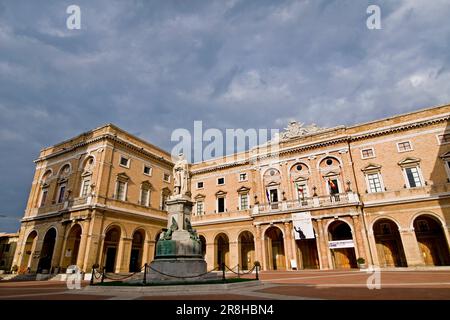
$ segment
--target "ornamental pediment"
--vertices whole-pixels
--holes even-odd
[[[412,164],[416,164],[420,162],[420,160],[421,159],[412,157],[408,157],[404,159],[399,162],[398,161],[398,165],[403,166],[411,165]]]
[[[225,195],[228,193],[222,190],[220,190],[214,194],[217,196],[220,196]]]
[[[373,163],[369,163],[369,164],[362,169],[360,169],[364,172],[371,171],[379,171],[381,169],[381,165],[378,165]]]
[[[119,180],[126,181],[127,181],[131,178],[124,172],[119,173],[117,175],[117,179]]]
[[[245,186],[241,186],[238,190],[237,188],[237,192],[240,193],[244,193],[249,192],[250,188]]]
[[[196,200],[200,200],[205,199],[206,196],[203,194],[198,194],[193,198]]]
[[[282,140],[286,140],[295,138],[314,133],[324,130],[325,128],[318,127],[315,123],[306,126],[302,123],[295,121],[291,121],[285,129],[285,131],[280,134],[281,141]]]

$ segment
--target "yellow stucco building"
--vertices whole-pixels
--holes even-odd
[[[355,268],[360,257],[367,263],[383,267],[420,267],[450,265],[449,243],[450,205],[450,104],[357,125],[324,129],[292,122],[277,140],[277,152],[270,151],[268,145],[230,156],[191,164],[191,188],[194,207],[192,222],[202,241],[208,268],[212,269],[223,262],[230,267],[250,268],[258,260],[264,270],[321,269]],[[67,266],[75,264],[87,273],[95,262],[114,272],[138,271],[144,263],[153,260],[156,239],[168,222],[164,204],[172,189],[171,177],[173,164],[169,153],[112,125],[106,125],[41,151],[36,163],[36,169],[25,214],[21,226],[14,262],[22,272],[64,271]],[[305,236],[296,222],[310,223],[311,232]]]

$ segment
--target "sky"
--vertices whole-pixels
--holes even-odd
[[[250,1],[238,0],[202,1],[150,1],[146,0],[98,1],[43,1],[0,0],[0,147],[2,158],[0,162],[0,231],[15,232],[23,215],[35,168],[33,162],[41,149],[107,123],[113,123],[127,131],[169,151],[176,144],[170,140],[172,131],[178,128],[192,129],[194,120],[203,121],[203,127],[224,130],[228,128],[285,128],[291,119],[326,127],[355,124],[450,102],[450,23],[450,2],[446,0],[384,1],[341,0],[337,1]],[[67,6],[77,4],[81,11],[81,30],[67,29]],[[381,15],[381,29],[367,29],[368,5],[379,5]]]

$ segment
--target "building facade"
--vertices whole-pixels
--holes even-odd
[[[3,273],[11,271],[13,260],[18,238],[18,233],[0,233],[0,273]]]
[[[367,263],[385,268],[450,265],[449,235],[450,215],[450,104],[348,127],[342,126],[326,129],[291,122],[277,140],[242,153],[192,164],[191,169],[192,197],[195,202],[192,221],[201,238],[208,267],[212,269],[224,263],[231,268],[250,269],[257,260],[264,270],[325,269],[355,268],[360,257]],[[129,134],[112,125],[107,125],[42,151],[36,162],[36,171],[21,228],[14,263],[23,270],[40,271],[66,267],[74,263],[87,273],[95,262],[114,272],[136,271],[145,263],[153,259],[156,238],[167,223],[164,202],[172,191],[171,171],[173,166],[168,153]]]

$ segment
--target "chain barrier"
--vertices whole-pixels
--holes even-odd
[[[232,268],[229,267],[223,263],[219,266],[207,272],[192,276],[178,276],[165,273],[155,269],[146,263],[140,270],[124,276],[120,277],[116,277],[106,274],[105,266],[100,272],[96,270],[99,268],[92,267],[92,275],[90,283],[92,286],[94,283],[94,279],[101,279],[101,283],[103,283],[105,278],[116,281],[121,281],[130,278],[138,273],[141,273],[144,269],[144,275],[143,284],[147,284],[147,268],[151,270],[164,276],[180,279],[187,279],[200,277],[211,273],[217,271],[222,271],[222,280],[225,281],[226,280],[225,273],[226,269],[227,269],[238,276],[245,275],[252,273],[256,270],[256,280],[259,280],[258,270],[258,266],[255,264],[251,270],[245,271],[240,272],[239,268],[239,264]],[[233,269],[237,267],[238,271],[236,273]]]

